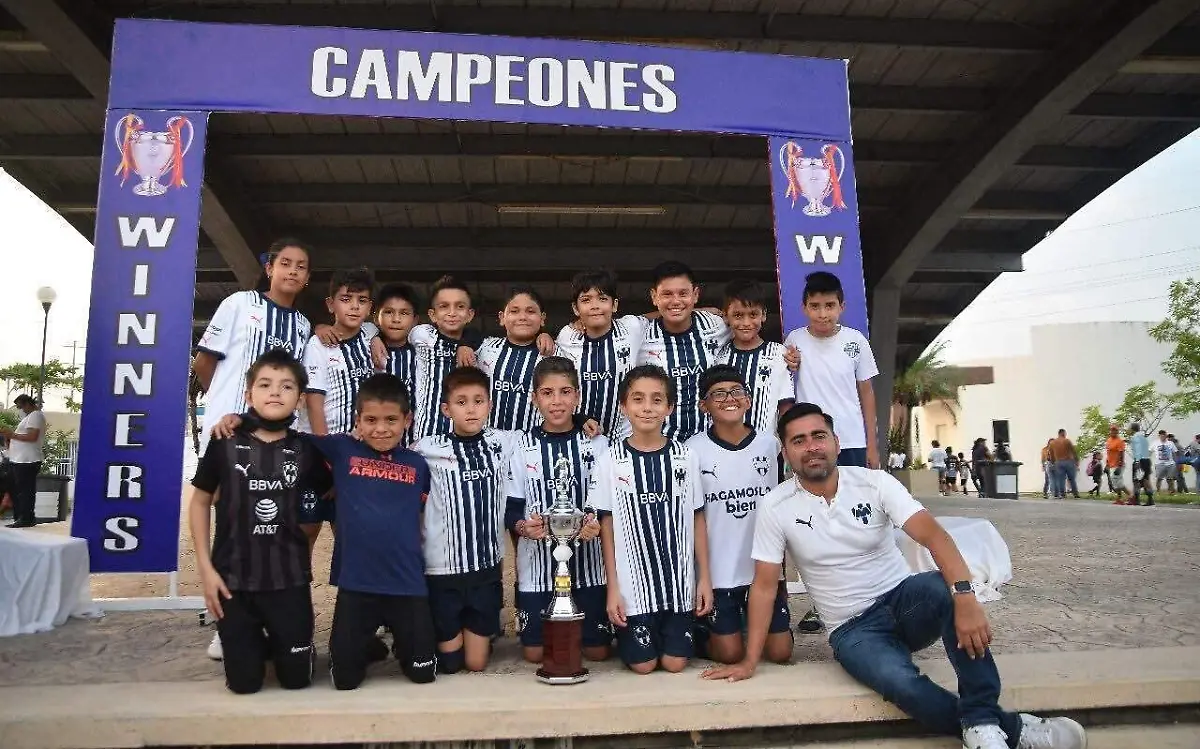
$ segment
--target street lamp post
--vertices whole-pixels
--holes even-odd
[[[41,304],[44,311],[44,320],[41,359],[37,398],[40,407],[43,403],[43,394],[45,379],[46,349],[48,328],[48,317],[51,307],[57,296],[53,288],[46,286],[37,289],[37,299]]]

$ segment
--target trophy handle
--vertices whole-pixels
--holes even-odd
[[[826,144],[823,150],[833,154],[833,161],[837,170],[837,178],[840,180],[843,176],[846,163],[845,157],[840,147],[832,144]]]
[[[132,130],[141,130],[144,125],[144,121],[136,114],[130,113],[121,119],[114,130],[114,141],[118,148],[123,148],[128,134]]]
[[[174,116],[167,120],[166,125],[169,132],[172,128],[172,125],[177,122],[181,122],[178,133],[182,136],[186,127],[186,143],[181,146],[181,155],[185,155],[189,151],[194,139],[194,127],[188,118],[181,116]]]

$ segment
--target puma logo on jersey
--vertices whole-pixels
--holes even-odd
[[[240,464],[235,464],[234,469],[239,472],[244,476],[248,476],[248,465],[244,466]]]
[[[795,519],[796,524],[806,525],[811,529],[813,528],[812,521],[813,519],[811,514],[809,520],[806,521],[799,518]]]

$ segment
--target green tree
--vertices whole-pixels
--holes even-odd
[[[945,346],[943,342],[935,345],[908,367],[894,382],[892,402],[902,407],[902,422],[898,425],[903,433],[902,444],[908,448],[905,452],[915,460],[919,452],[914,447],[911,436],[912,413],[915,408],[936,401],[946,402],[953,416],[959,403],[958,393],[961,383],[957,369],[945,364],[941,357]]]
[[[75,396],[82,391],[82,377],[77,366],[66,364],[56,359],[46,361],[44,392],[59,391],[67,391],[67,409],[77,413],[82,406]],[[40,365],[35,363],[16,363],[0,369],[0,380],[5,386],[5,405],[10,404],[14,396],[22,393],[36,396],[41,375]]]
[[[1103,448],[1110,424],[1117,424],[1123,434],[1127,433],[1128,427],[1133,423],[1138,423],[1145,434],[1151,434],[1156,431],[1163,418],[1169,413],[1177,417],[1186,416],[1183,407],[1184,396],[1180,393],[1164,393],[1159,391],[1155,382],[1151,381],[1128,388],[1121,402],[1111,416],[1106,415],[1099,404],[1091,404],[1082,410],[1082,422],[1076,441],[1077,450],[1081,456]]]
[[[1173,281],[1170,287],[1167,319],[1152,327],[1149,332],[1156,342],[1173,344],[1174,350],[1162,364],[1164,372],[1174,378],[1181,390],[1172,396],[1172,415],[1181,418],[1200,411],[1200,278],[1191,278],[1184,281]]]

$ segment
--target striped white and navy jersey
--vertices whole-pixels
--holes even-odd
[[[618,387],[625,374],[636,365],[648,322],[643,316],[629,315],[614,320],[610,331],[603,336],[594,339],[568,325],[563,327],[557,338],[560,354],[574,361],[579,374],[581,397],[579,412],[597,420],[603,432],[615,438],[628,434],[628,424],[619,407]]]
[[[751,432],[744,441],[736,445],[724,441],[710,431],[693,436],[686,444],[696,456],[699,466],[708,534],[709,568],[714,589],[726,589],[749,585],[754,578],[754,562],[751,556],[758,501],[778,485],[780,469],[780,443],[770,432]]]
[[[783,357],[786,351],[784,345],[773,342],[764,342],[753,350],[741,350],[734,346],[730,347],[728,363],[740,371],[749,389],[751,407],[746,416],[746,424],[760,433],[775,434],[779,404],[795,401],[795,390],[791,374]]]
[[[281,348],[292,354],[298,362],[303,362],[305,349],[312,332],[308,319],[296,310],[279,306],[257,291],[243,291],[232,294],[221,302],[198,344],[197,350],[211,354],[219,360],[205,398],[203,433],[207,434],[215,423],[227,414],[239,414],[245,411],[246,374],[253,361],[272,348]]]
[[[475,436],[465,438],[450,434],[428,436],[417,442],[412,449],[425,458],[430,468],[431,484],[425,510],[425,562],[427,575],[457,575],[497,568],[503,558],[503,516],[506,508],[511,460],[518,434],[487,428]]]
[[[448,434],[451,430],[450,420],[441,413],[442,386],[446,376],[456,365],[458,348],[462,342],[445,336],[431,324],[419,324],[409,332],[409,342],[415,353],[414,441],[428,436]]]
[[[477,366],[488,375],[492,385],[492,402],[489,423],[495,429],[525,431],[542,422],[542,417],[533,403],[533,376],[536,365],[543,358],[535,344],[523,345],[514,344],[502,337],[486,337],[477,351]]]
[[[384,372],[394,375],[406,383],[411,407],[415,414],[416,408],[415,371],[416,354],[415,349],[410,342],[400,347],[387,347],[388,357]],[[413,444],[414,423],[410,422],[402,444],[406,446]]]
[[[703,372],[711,365],[726,362],[731,338],[729,328],[720,316],[706,311],[693,311],[691,328],[682,333],[674,334],[664,329],[661,319],[650,320],[637,360],[638,364],[652,364],[663,368],[676,383],[679,401],[666,421],[664,432],[669,438],[682,441],[708,428],[708,418],[700,409],[698,390],[699,380]]]
[[[513,453],[510,473],[512,480],[508,490],[508,502],[524,502],[524,518],[545,514],[555,500],[555,468],[559,459],[565,457],[569,462],[573,479],[569,490],[575,507],[584,511],[592,509],[587,497],[591,472],[596,460],[608,450],[608,440],[602,436],[588,438],[578,429],[559,434],[545,432],[540,426],[520,435]],[[554,562],[548,540],[536,540],[520,537],[516,557],[518,586],[521,591],[548,592],[553,590]],[[606,580],[600,539],[576,544],[570,566],[573,587],[580,588],[604,585]]]
[[[695,513],[704,507],[698,463],[695,454],[685,445],[670,440],[661,450],[647,453],[631,448],[626,440],[612,445],[608,453],[596,460],[588,496],[596,511],[612,513],[615,563],[619,587],[628,616],[668,611],[694,612],[695,576],[694,534]]]
[[[311,340],[307,348],[304,361],[309,381],[306,393],[324,394],[324,418],[329,435],[350,432],[355,424],[355,403],[360,383],[375,373],[371,355],[371,341],[377,334],[377,327],[365,323],[356,335],[334,347],[327,347],[318,340]],[[307,426],[310,431],[312,414],[308,414]]]

